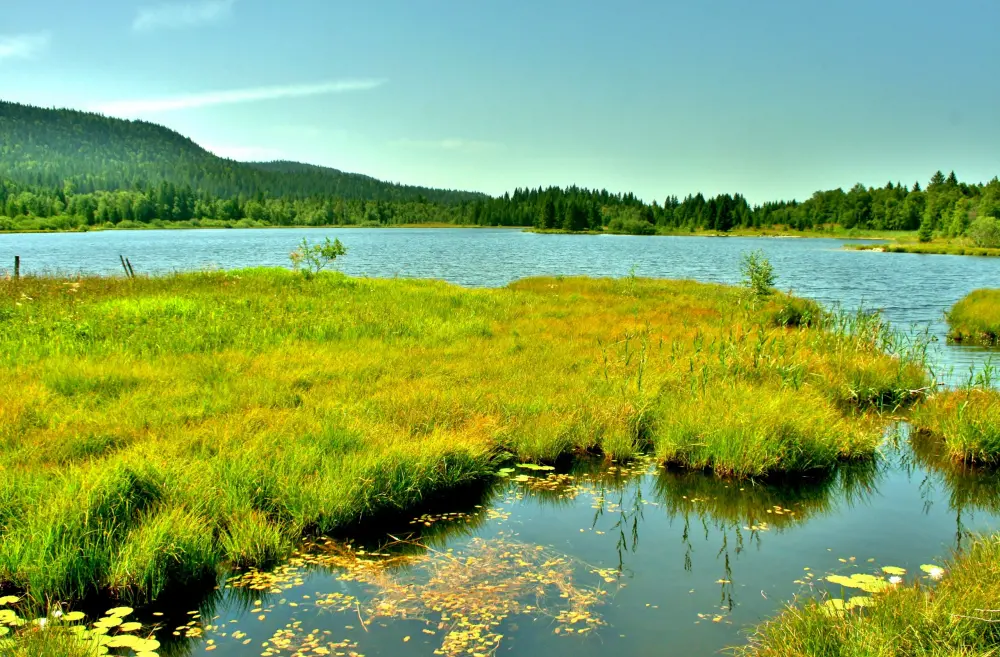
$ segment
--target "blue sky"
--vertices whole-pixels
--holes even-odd
[[[88,109],[166,124],[218,153],[238,159],[295,159],[408,183],[500,193],[521,186],[577,184],[633,192],[649,201],[669,194],[743,192],[752,202],[806,196],[818,189],[893,181],[924,183],[936,169],[955,170],[962,180],[985,181],[1000,173],[1000,38],[1000,3],[995,0],[826,0],[569,1],[413,0],[192,0],[178,3],[137,0],[4,0],[0,22],[0,98],[33,104]]]

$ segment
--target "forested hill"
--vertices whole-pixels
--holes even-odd
[[[937,235],[972,238],[978,246],[1000,246],[1000,180],[994,178],[986,183],[968,183],[936,171],[925,186],[889,182],[883,187],[854,186],[816,192],[803,201],[776,201],[753,206],[739,193],[707,197],[700,193],[643,200],[633,194],[575,187],[519,188],[500,196],[399,185],[319,166],[292,162],[237,162],[215,156],[187,138],[164,127],[143,121],[127,121],[73,110],[52,110],[0,102],[0,230],[64,230],[117,227],[166,226],[299,226],[420,224],[434,222],[488,226],[532,226],[540,229],[645,234],[780,227],[827,232],[830,228],[919,231],[922,241]]]
[[[173,130],[149,122],[123,120],[75,110],[47,109],[0,101],[0,175],[16,183],[41,188],[62,188],[67,182],[75,193],[153,188],[163,182],[190,189],[197,194],[226,198],[311,198],[319,196],[384,201],[408,201],[422,199],[437,203],[453,203],[484,198],[482,194],[400,185],[334,169],[290,162],[244,163],[218,157]]]

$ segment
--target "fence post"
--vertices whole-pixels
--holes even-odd
[[[132,278],[136,277],[135,276],[134,270],[132,266],[129,258],[126,258],[126,264],[127,264],[131,279]]]
[[[14,279],[18,279],[20,274],[20,256],[15,254],[14,259]]]
[[[125,259],[123,255],[120,255],[120,258],[121,264],[125,272],[125,274],[127,278],[131,278],[128,267],[126,265]]]

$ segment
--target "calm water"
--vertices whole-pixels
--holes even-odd
[[[191,595],[161,609],[165,616],[144,615],[143,620],[162,624],[163,655],[288,655],[308,645],[346,654],[383,655],[429,655],[448,647],[449,633],[461,629],[460,620],[481,621],[491,613],[507,615],[491,630],[501,635],[496,654],[537,655],[709,655],[745,641],[747,628],[770,616],[796,595],[841,590],[822,579],[827,574],[877,573],[887,565],[907,568],[906,579],[925,577],[919,568],[968,543],[967,532],[1000,529],[1000,484],[995,475],[960,473],[918,445],[918,450],[890,447],[875,463],[844,469],[829,479],[735,484],[700,474],[671,472],[651,465],[633,466],[632,472],[579,465],[567,474],[517,470],[504,482],[455,511],[468,513],[449,520],[402,525],[392,536],[408,542],[381,548],[381,555],[405,554],[370,576],[355,576],[318,556],[279,571],[279,577],[252,590],[224,586],[204,599]],[[495,641],[470,646],[482,655],[498,645]],[[561,613],[586,612],[569,625]],[[365,555],[359,559],[379,562],[385,558]]]
[[[452,519],[425,518],[391,532],[403,544],[366,544],[362,563],[388,561],[382,567],[354,565],[341,550],[322,549],[284,566],[272,581],[251,580],[252,588],[224,585],[206,595],[189,590],[171,603],[138,612],[142,620],[161,624],[162,655],[290,655],[297,654],[429,655],[435,652],[532,655],[710,655],[744,640],[747,628],[770,616],[796,595],[834,589],[821,580],[828,573],[876,572],[887,564],[908,569],[908,578],[923,576],[918,568],[965,544],[968,532],[1000,529],[1000,482],[995,475],[957,472],[919,444],[913,450],[905,439],[888,448],[874,464],[843,469],[830,479],[738,484],[644,465],[628,471],[589,468],[585,462],[568,474],[516,470],[480,496],[464,496]],[[299,240],[337,236],[351,249],[341,268],[353,275],[434,277],[469,286],[497,286],[531,275],[637,275],[737,283],[741,253],[761,247],[774,264],[781,287],[828,304],[882,309],[897,326],[929,329],[938,339],[932,356],[938,370],[952,369],[955,378],[985,361],[989,352],[945,345],[943,311],[973,288],[1000,285],[1000,260],[846,251],[838,240],[710,238],[653,238],[537,235],[507,230],[310,230],[154,231],[48,235],[0,235],[0,263],[22,255],[24,272],[118,273],[118,254],[128,255],[139,272],[282,265]],[[477,634],[461,622],[486,624]]]
[[[942,347],[947,329],[942,313],[973,288],[1000,286],[1000,259],[851,251],[843,249],[845,241],[829,239],[794,239],[542,235],[503,229],[305,229],[120,231],[55,234],[0,234],[0,268],[11,266],[15,254],[22,256],[22,269],[27,273],[54,272],[120,274],[119,254],[127,256],[138,272],[161,273],[179,270],[289,265],[288,255],[304,237],[314,242],[327,236],[339,238],[350,249],[340,268],[348,274],[369,276],[436,278],[467,286],[502,286],[521,277],[545,275],[625,276],[633,269],[639,276],[692,279],[709,282],[736,283],[740,280],[740,257],[746,250],[762,249],[775,267],[779,286],[827,304],[883,309],[887,318],[901,328],[928,327],[941,342],[932,359],[939,376],[954,381],[985,360],[989,353],[972,347]]]

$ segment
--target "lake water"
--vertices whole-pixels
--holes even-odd
[[[822,578],[827,574],[878,573],[883,565],[906,568],[905,580],[927,576],[919,569],[967,543],[969,532],[1000,530],[1000,476],[956,470],[919,441],[911,448],[903,427],[874,463],[843,468],[830,478],[736,484],[701,474],[671,472],[650,463],[609,468],[582,461],[566,473],[516,469],[483,492],[459,495],[433,514],[391,528],[370,526],[371,540],[315,545],[270,575],[257,574],[204,591],[186,591],[135,613],[139,620],[160,626],[161,655],[423,655],[440,654],[709,655],[745,641],[746,629],[778,612],[795,595],[842,591]],[[974,288],[1000,285],[1000,260],[848,251],[839,240],[534,235],[510,230],[273,229],[263,230],[148,231],[42,235],[0,235],[0,263],[22,255],[24,272],[118,273],[118,254],[127,255],[139,272],[282,265],[301,238],[339,237],[350,250],[341,268],[352,275],[434,277],[469,286],[501,286],[517,278],[540,275],[649,276],[737,283],[741,253],[760,247],[774,264],[780,286],[828,304],[881,308],[896,325],[927,329],[940,340],[932,347],[936,368],[962,374],[970,366],[981,366],[990,352],[946,345],[943,311]]]
[[[1000,287],[1000,258],[881,253],[847,250],[843,240],[782,238],[642,237],[605,235],[543,235],[507,229],[318,229],[176,230],[120,231],[50,234],[0,234],[0,268],[12,266],[14,255],[21,255],[24,273],[121,273],[120,254],[129,258],[137,272],[155,274],[181,270],[289,265],[288,255],[302,239],[339,238],[350,250],[339,266],[347,274],[383,277],[437,278],[465,286],[502,286],[521,277],[547,275],[625,276],[634,270],[638,276],[693,279],[706,282],[739,283],[741,254],[761,248],[774,265],[778,286],[829,305],[882,309],[889,320],[906,330],[928,328],[939,341],[931,357],[937,375],[947,381],[962,380],[971,366],[980,367],[990,353],[975,347],[944,346],[947,327],[942,314],[965,294],[980,287]]]

